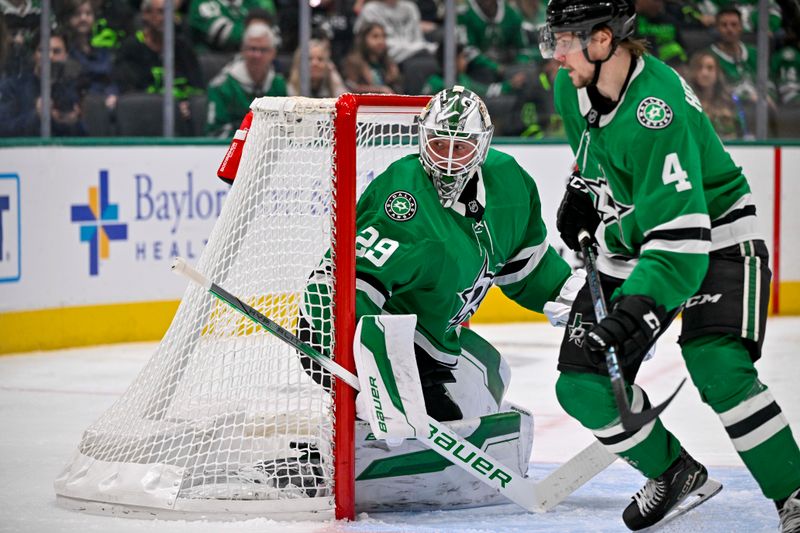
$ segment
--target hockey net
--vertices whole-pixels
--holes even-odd
[[[203,288],[193,284],[186,291],[171,325],[146,366],[116,403],[85,431],[74,456],[55,483],[59,504],[72,508],[129,515],[190,517],[194,515],[256,516],[352,518],[354,511],[353,390],[335,380],[331,389],[323,388],[303,370],[296,353],[287,345],[209,295]],[[334,261],[324,284],[333,295],[328,350],[340,364],[352,370],[352,342],[354,314],[355,201],[359,190],[397,158],[416,150],[416,130],[413,121],[428,97],[345,95],[339,99],[263,98],[252,103],[254,116],[235,181],[197,267],[206,276],[287,329],[297,331],[299,306],[307,279],[330,247]]]

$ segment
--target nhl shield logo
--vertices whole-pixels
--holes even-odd
[[[413,218],[417,210],[417,203],[413,195],[404,191],[396,191],[389,196],[384,204],[385,212],[392,220],[399,221],[406,221]]]
[[[673,118],[673,112],[669,106],[662,100],[654,97],[646,97],[639,105],[637,112],[637,117],[640,123],[644,126],[651,129],[663,129],[671,123]]]

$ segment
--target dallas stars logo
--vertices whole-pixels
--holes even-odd
[[[485,254],[483,263],[480,271],[477,275],[471,286],[457,294],[463,303],[461,308],[457,314],[449,320],[449,328],[453,328],[462,323],[477,311],[480,304],[493,284],[494,273],[488,270],[488,254]]]
[[[601,175],[596,182],[586,179],[584,181],[586,185],[594,195],[595,207],[603,223],[607,225],[617,222],[634,210],[633,206],[624,204],[617,201],[613,198],[607,179]]]
[[[568,342],[574,342],[578,347],[582,347],[586,331],[592,327],[594,323],[588,322],[582,322],[582,313],[576,313],[572,323],[567,326],[569,337]]]
[[[389,196],[386,201],[384,206],[386,214],[392,219],[396,221],[407,221],[414,217],[417,210],[417,204],[414,196],[407,192],[403,191],[396,191]]]
[[[646,97],[639,105],[637,112],[637,117],[640,123],[644,126],[651,129],[662,129],[669,125],[673,118],[673,112],[669,106],[662,100],[654,97]]]

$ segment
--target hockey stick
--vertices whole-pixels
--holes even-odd
[[[493,488],[528,511],[543,512],[551,509],[589,480],[610,465],[617,458],[596,441],[553,472],[542,481],[537,483],[526,477],[517,475],[514,471],[459,436],[448,427],[428,416],[429,434],[420,436],[418,440],[454,464]],[[172,270],[187,277],[204,288],[214,296],[302,353],[310,357],[338,378],[343,380],[355,390],[360,390],[358,377],[299,339],[295,335],[211,281],[180,258],[175,258],[171,266]]]
[[[661,404],[650,409],[632,413],[626,391],[626,384],[620,370],[615,348],[611,346],[606,349],[605,353],[606,363],[616,403],[620,414],[621,424],[626,431],[636,431],[659,416],[673,400],[685,382],[685,377],[680,383],[676,390]],[[583,255],[587,279],[593,303],[597,323],[601,322],[608,314],[596,264],[596,258],[591,235],[585,230],[580,230],[578,238]]]

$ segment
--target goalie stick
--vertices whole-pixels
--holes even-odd
[[[680,383],[675,391],[661,404],[646,410],[635,412],[631,410],[626,390],[626,383],[620,370],[615,348],[611,346],[606,349],[605,354],[606,363],[615,399],[620,415],[621,424],[626,431],[636,431],[659,416],[673,400],[685,382],[685,377]],[[592,299],[597,323],[601,322],[608,314],[596,264],[596,258],[591,235],[584,229],[579,232],[578,238],[583,255],[587,279]]]
[[[430,435],[418,437],[419,441],[484,483],[496,489],[507,498],[530,512],[544,512],[551,509],[616,460],[616,456],[610,453],[597,440],[539,482],[535,482],[526,477],[516,475],[513,470],[462,438],[443,424],[427,416]],[[177,256],[171,266],[172,270],[187,277],[204,288],[210,293],[300,352],[310,357],[338,378],[343,380],[355,390],[361,390],[358,378],[343,367],[299,339],[292,333],[208,279]],[[464,457],[471,458],[466,463]]]

